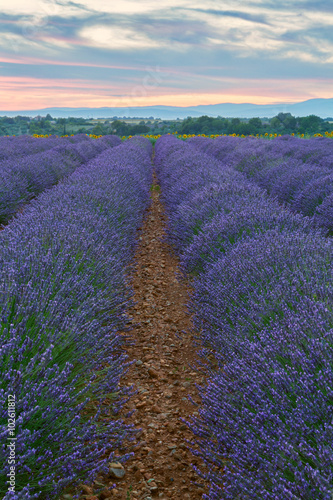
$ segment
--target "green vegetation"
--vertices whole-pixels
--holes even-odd
[[[325,120],[315,115],[304,117],[295,117],[288,113],[280,113],[272,118],[253,118],[249,119],[243,118],[230,118],[202,116],[198,118],[187,117],[183,120],[163,120],[150,118],[145,120],[113,117],[108,119],[89,119],[69,117],[56,119],[48,114],[44,117],[39,116],[32,118],[24,116],[11,117],[0,117],[0,135],[9,135],[36,134],[40,135],[51,134],[59,135],[84,133],[98,135],[114,134],[121,137],[125,137],[143,134],[158,135],[177,132],[182,135],[187,134],[203,134],[207,135],[216,134],[254,135],[259,134],[309,134],[331,132],[332,124],[329,118]],[[151,137],[151,143],[156,141]]]
[[[330,122],[314,115],[296,118],[289,113],[281,113],[270,119],[263,119],[257,118],[245,119],[235,118],[229,119],[220,117],[214,118],[206,116],[202,116],[196,119],[189,117],[183,121],[177,130],[179,134],[203,134],[207,135],[214,134],[234,134],[238,135],[274,134],[276,133],[281,135],[294,133],[305,134],[323,133],[331,131],[332,125]]]
[[[163,134],[177,130],[177,121],[166,121],[151,119],[144,120],[136,119],[127,119],[121,120],[116,117],[109,119],[90,119],[70,117],[68,118],[53,118],[49,113],[45,117],[39,116],[33,118],[25,116],[7,117],[0,117],[0,136],[11,135],[21,135],[25,134],[34,135],[34,134],[41,135],[67,135],[83,133],[97,135],[103,135],[114,134],[120,136],[124,136],[144,134],[153,134],[151,135]]]

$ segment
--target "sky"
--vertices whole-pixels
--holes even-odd
[[[333,2],[319,2],[311,0],[267,0],[208,0],[204,2],[195,0],[80,0],[10,0],[0,5],[0,111],[39,109],[47,107],[122,107],[160,105],[177,106],[192,106],[200,104],[239,103],[272,104],[298,102],[313,98],[333,98]]]

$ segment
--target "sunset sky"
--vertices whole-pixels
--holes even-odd
[[[168,0],[161,2],[149,0],[28,0],[2,1],[0,17],[0,111],[39,109],[46,107],[80,107],[169,105],[186,106],[228,102],[266,104],[296,102],[318,97],[333,98],[333,3],[301,0],[260,1]]]

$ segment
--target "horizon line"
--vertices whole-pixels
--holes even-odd
[[[14,110],[10,109],[4,110],[0,110],[0,112],[12,112],[10,113],[18,112],[41,111],[49,109],[82,109],[86,110],[93,109],[120,109],[143,108],[152,108],[156,107],[161,106],[169,108],[178,108],[182,109],[189,108],[194,108],[200,106],[215,106],[227,104],[236,105],[234,106],[250,105],[262,107],[265,106],[271,106],[290,105],[302,103],[314,100],[328,100],[333,99],[333,97],[329,98],[311,98],[304,101],[284,102],[276,102],[265,104],[259,104],[252,102],[245,102],[239,103],[229,102],[225,102],[210,104],[199,104],[187,106],[166,105],[162,104],[149,105],[119,106],[107,106],[93,107],[71,106],[53,106],[41,108],[25,109]]]

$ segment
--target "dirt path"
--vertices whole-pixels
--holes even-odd
[[[137,359],[136,363],[128,372],[123,382],[129,384],[134,383],[139,390],[137,398],[127,404],[127,411],[136,408],[133,418],[137,428],[142,428],[141,443],[136,450],[134,459],[127,463],[125,477],[117,482],[118,490],[113,495],[120,499],[138,499],[151,497],[179,499],[201,499],[205,488],[191,484],[191,481],[203,485],[202,480],[193,471],[190,464],[198,461],[187,449],[186,439],[190,439],[191,434],[180,418],[187,419],[196,409],[188,400],[189,394],[195,402],[199,402],[195,382],[202,383],[203,379],[189,367],[197,364],[191,336],[180,333],[190,329],[191,324],[186,307],[188,292],[185,286],[176,279],[178,261],[168,245],[160,240],[165,231],[166,220],[163,207],[160,201],[155,179],[155,188],[152,192],[153,202],[143,226],[142,237],[135,259],[137,272],[133,275],[134,300],[138,303],[131,312],[135,323],[140,322],[141,326],[137,327],[131,332],[137,341],[137,345],[126,349],[130,360]]]
[[[125,475],[121,479],[112,478],[108,480],[109,487],[97,496],[93,494],[93,488],[85,488],[86,495],[79,497],[86,500],[113,498],[124,500],[149,500],[154,498],[182,500],[194,500],[201,499],[203,493],[207,493],[207,488],[202,479],[193,471],[191,464],[198,464],[198,459],[187,448],[186,440],[191,439],[191,433],[181,419],[189,420],[189,416],[196,412],[196,408],[188,400],[189,394],[195,402],[200,403],[195,383],[200,384],[204,383],[204,378],[192,370],[190,366],[195,366],[198,360],[190,333],[181,333],[190,330],[191,321],[187,311],[188,290],[183,283],[179,283],[176,277],[178,260],[168,245],[160,241],[165,231],[166,219],[154,176],[154,188],[152,192],[153,203],[146,216],[138,249],[135,258],[136,270],[133,274],[131,283],[135,291],[134,300],[138,303],[129,313],[135,326],[126,336],[131,335],[136,339],[136,345],[125,347],[129,361],[136,360],[122,380],[122,385],[134,385],[140,392],[128,402],[120,417],[131,410],[137,409],[125,423],[134,423],[136,427],[143,430],[133,450],[136,456],[125,464]],[[99,478],[99,484],[106,484],[106,478]],[[109,489],[112,483],[117,483],[117,489]]]

